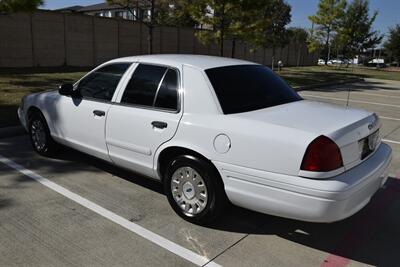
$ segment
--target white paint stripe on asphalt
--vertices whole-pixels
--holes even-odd
[[[349,102],[361,103],[377,105],[393,107],[400,108],[400,105],[396,105],[381,103],[365,101],[355,100],[350,99]],[[301,94],[302,96],[309,97],[325,99],[328,99],[342,101],[346,102],[347,100],[348,99],[337,98],[329,97],[317,96],[315,95]]]
[[[400,142],[399,141],[395,141],[386,139],[382,139],[382,141],[390,143],[399,144],[400,144]]]
[[[391,120],[400,121],[400,118],[396,118],[388,117],[380,116],[378,117],[382,119]]]
[[[397,87],[396,89],[391,90],[383,89],[379,89],[379,91],[385,92],[396,93],[394,94],[399,93],[400,93],[400,89],[399,91]]]
[[[383,97],[395,98],[399,98],[400,100],[400,96],[396,96],[386,95],[378,94],[370,93],[355,91],[357,92],[351,91],[351,94],[363,94],[372,96]]]
[[[104,208],[77,194],[72,192],[65,188],[41,176],[32,171],[27,169],[11,160],[1,155],[0,156],[0,162],[1,162],[10,167],[31,178],[50,189],[93,211],[109,220],[142,237],[167,250],[199,266],[204,266],[204,265],[217,267],[222,266],[209,260],[209,259],[179,245],[159,235],[148,230],[143,227],[128,220]]]
[[[203,266],[204,267],[217,267],[222,266],[218,264],[213,261],[210,261],[210,262]]]

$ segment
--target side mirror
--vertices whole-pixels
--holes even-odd
[[[67,84],[63,84],[60,86],[58,91],[60,95],[68,96],[72,96],[74,94],[73,85],[69,83],[65,83]]]
[[[59,88],[59,90],[58,90],[60,95],[69,96],[73,97],[74,98],[80,98],[81,96],[78,90],[74,90],[73,84],[67,83],[66,84],[62,84]]]

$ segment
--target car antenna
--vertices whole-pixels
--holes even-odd
[[[349,103],[350,96],[350,92],[351,90],[349,86],[348,89],[348,93],[346,107],[348,107]]]

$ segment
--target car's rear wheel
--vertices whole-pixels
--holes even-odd
[[[216,170],[206,160],[189,155],[183,155],[177,157],[171,161],[164,177],[164,189],[170,204],[176,213],[187,221],[200,224],[206,224],[213,221],[222,213],[223,209],[227,202],[226,197],[221,179]]]
[[[47,123],[43,115],[39,112],[34,112],[29,118],[29,124],[28,122],[30,139],[33,147],[36,152],[44,156],[51,156],[55,154],[59,149],[59,145],[55,142],[51,136]]]

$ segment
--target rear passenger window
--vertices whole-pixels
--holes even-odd
[[[167,69],[166,67],[156,66],[152,65],[140,64],[136,69],[123,94],[121,101],[121,103],[132,104],[146,106],[153,106],[154,101],[157,91],[159,85]]]
[[[177,110],[178,102],[178,76],[176,71],[169,68],[164,78],[157,94],[155,103],[155,107],[171,110]]]

